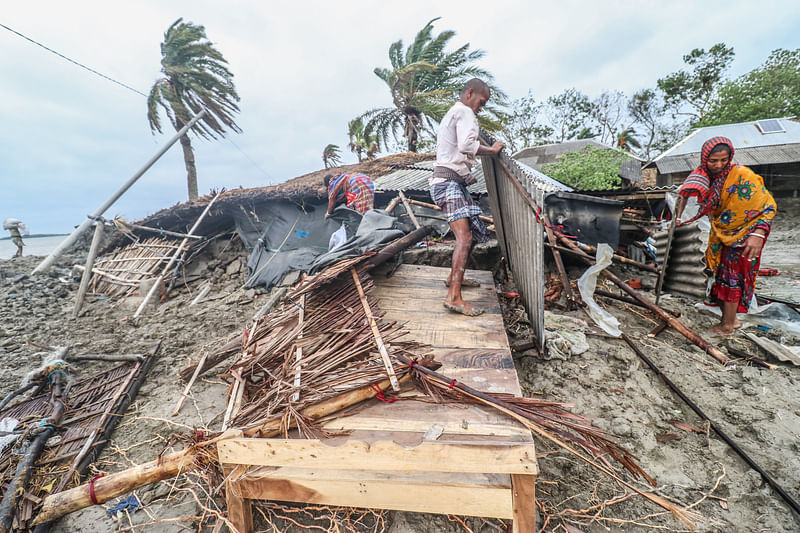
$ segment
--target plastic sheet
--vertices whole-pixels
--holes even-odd
[[[598,305],[593,297],[596,286],[597,278],[600,272],[611,264],[613,251],[607,243],[602,243],[597,246],[596,259],[596,264],[588,268],[580,278],[577,283],[582,300],[587,304],[589,314],[596,324],[607,333],[615,337],[619,337],[622,333],[619,329],[619,321],[612,315]]]

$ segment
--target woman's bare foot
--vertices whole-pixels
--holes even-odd
[[[737,327],[735,324],[729,325],[721,323],[709,329],[712,334],[725,335],[732,335]]]

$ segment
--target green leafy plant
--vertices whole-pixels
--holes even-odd
[[[620,185],[619,171],[623,162],[627,156],[620,151],[603,149],[590,146],[586,146],[581,151],[564,153],[558,161],[544,165],[541,171],[548,176],[574,188],[581,190],[599,190],[611,188]]]

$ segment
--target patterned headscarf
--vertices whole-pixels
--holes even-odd
[[[720,136],[716,136],[706,141],[703,145],[701,151],[701,164],[686,179],[677,191],[679,195],[686,197],[696,196],[700,207],[697,215],[690,220],[682,223],[687,224],[705,215],[714,210],[719,202],[721,190],[730,171],[737,166],[733,161],[735,149],[730,139]],[[708,159],[712,151],[719,145],[725,145],[729,149],[730,157],[728,165],[718,174],[712,175],[707,166]]]

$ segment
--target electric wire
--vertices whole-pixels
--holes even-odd
[[[60,53],[9,27],[1,23],[0,26],[5,29],[42,48],[76,65],[105,79],[136,93],[147,98],[146,94],[126,84],[116,80],[91,68]]]

